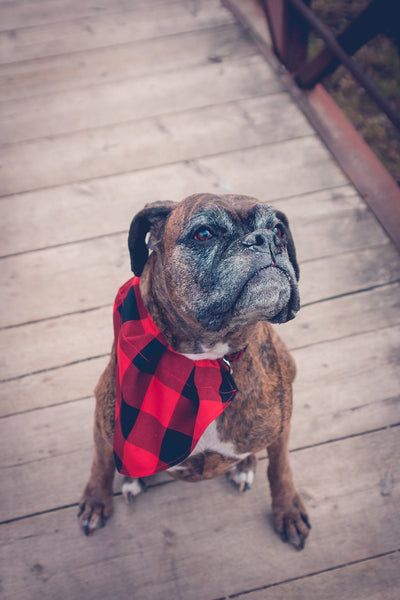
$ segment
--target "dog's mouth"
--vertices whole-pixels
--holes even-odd
[[[243,304],[257,305],[261,303],[265,308],[269,307],[271,314],[270,316],[274,316],[278,312],[276,309],[277,305],[281,305],[284,300],[283,296],[287,297],[290,286],[290,279],[287,273],[281,268],[273,264],[257,270],[244,284],[234,304],[234,312],[240,309]]]
[[[290,274],[280,267],[274,264],[259,268],[245,281],[234,296],[229,298],[224,306],[218,306],[215,311],[210,306],[206,312],[199,316],[199,320],[204,327],[210,330],[219,330],[231,323],[240,326],[255,320],[275,320],[276,317],[279,322],[295,316],[283,317],[286,308],[291,303],[292,289]],[[282,314],[282,318],[277,317]]]

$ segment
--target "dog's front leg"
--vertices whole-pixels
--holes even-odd
[[[83,532],[87,535],[91,534],[106,523],[107,518],[111,516],[113,501],[113,483],[115,468],[112,445],[103,438],[98,422],[96,419],[94,430],[94,440],[95,448],[90,477],[85,489],[79,505],[79,511],[78,516]]]
[[[299,550],[304,548],[305,542],[311,528],[306,510],[301,499],[294,486],[289,460],[288,444],[289,438],[289,427],[287,427],[276,441],[267,448],[269,460],[268,475],[271,490],[274,521],[275,528],[283,540],[291,543]]]

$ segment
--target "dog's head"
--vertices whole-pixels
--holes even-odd
[[[138,276],[151,264],[152,272],[177,311],[200,324],[203,329],[210,331],[233,330],[258,320],[282,323],[292,319],[299,310],[298,278],[299,272],[294,244],[286,216],[252,197],[232,195],[195,194],[178,203],[170,202],[158,202],[148,205],[134,217],[130,228],[129,242],[132,270]],[[152,254],[148,262],[149,250]]]

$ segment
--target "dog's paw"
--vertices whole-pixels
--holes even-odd
[[[92,491],[86,489],[79,505],[78,519],[83,533],[88,536],[93,534],[95,530],[104,526],[112,513],[113,498],[112,494]]]
[[[255,455],[251,455],[236,465],[229,471],[227,475],[231,482],[235,485],[239,492],[243,493],[251,488],[253,484],[255,475],[257,461]]]
[[[139,479],[126,477],[123,482],[122,487],[122,494],[124,499],[127,504],[133,503],[135,498],[140,494],[145,491],[146,491],[146,487],[143,481]]]
[[[228,472],[228,477],[231,482],[236,486],[239,492],[245,492],[251,488],[254,481],[254,471],[250,470],[251,471],[243,472],[240,471],[235,467]]]
[[[309,534],[311,527],[307,513],[302,501],[297,493],[296,493],[292,500],[281,504],[275,504],[273,508],[274,518],[274,525],[276,530],[280,535],[282,540],[291,544],[298,550],[302,550],[305,545],[306,539]]]

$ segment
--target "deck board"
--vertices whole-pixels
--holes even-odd
[[[49,598],[51,593],[89,598],[129,595],[135,599],[175,597],[189,600],[204,597],[204,573],[207,573],[207,597],[216,598],[308,575],[380,554],[393,552],[398,546],[399,526],[398,489],[390,497],[382,495],[380,483],[388,468],[395,478],[399,476],[398,430],[391,429],[293,453],[292,462],[296,473],[301,474],[301,490],[308,499],[311,515],[316,524],[307,551],[299,554],[283,544],[277,552],[275,536],[269,524],[267,487],[261,463],[254,489],[246,496],[237,496],[224,479],[200,483],[193,495],[193,486],[178,482],[152,488],[131,507],[123,506],[121,497],[117,497],[115,513],[107,527],[90,540],[77,535],[76,508],[67,508],[3,526],[3,546],[16,558],[5,583],[9,594],[16,593],[23,599],[30,596]],[[348,512],[352,517],[352,535],[348,535]],[[321,477],[320,463],[329,466]],[[70,474],[65,472],[64,484]]]
[[[291,446],[292,450],[307,446],[321,444],[343,437],[358,435],[373,429],[382,429],[400,421],[400,401],[397,394],[400,382],[400,375],[395,364],[390,370],[384,367],[388,361],[396,352],[400,326],[366,334],[330,343],[326,342],[294,353],[299,369],[299,376],[295,386],[296,402],[293,420]],[[75,476],[77,455],[82,468],[79,473],[84,477],[90,465],[92,446],[92,429],[93,399],[89,398],[14,416],[0,421],[0,446],[2,458],[2,490],[6,498],[0,509],[0,522],[74,503],[79,498],[82,482],[80,477]],[[17,438],[20,430],[24,430],[24,445],[20,447],[9,446],[9,439]],[[326,390],[320,391],[315,370],[323,371]],[[69,482],[68,489],[64,489],[62,482],[66,477]],[[32,490],[26,494],[26,484]],[[77,414],[81,424],[77,427]],[[340,356],[344,362],[339,364]],[[30,450],[27,456],[26,447]]]
[[[265,62],[258,56],[253,56],[245,60],[234,60],[224,65],[213,63],[159,74],[155,85],[154,75],[149,75],[108,83],[57,93],[34,96],[0,104],[0,123],[3,143],[12,143],[82,130],[94,129],[117,123],[137,120],[164,114],[167,109],[174,113],[202,107],[211,104],[221,104],[256,96],[272,94],[283,90],[281,84],[266,67]],[[211,99],[208,89],[209,81],[213,81],[213,95]],[[100,102],[93,101],[96,97],[101,98]]]
[[[155,76],[168,70],[177,70],[232,58],[232,56],[245,57],[254,55],[257,51],[235,24],[227,24],[201,31],[195,31],[141,41],[60,55],[54,55],[38,59],[0,65],[0,101],[17,99],[35,95],[71,90],[90,85],[141,76],[151,73]]]
[[[129,267],[124,259],[126,255],[126,236],[121,235],[18,256],[4,260],[4,272],[5,282],[1,296],[4,309],[0,322],[3,327],[30,324],[35,321],[40,321],[74,312],[78,312],[112,304],[120,282],[129,279]],[[303,303],[317,302],[332,297],[346,294],[370,287],[394,282],[398,280],[399,270],[397,255],[390,245],[382,244],[373,250],[366,248],[328,256],[306,262],[302,266],[302,279],[301,290]],[[28,304],[23,294],[18,294],[17,290],[31,289],[36,285],[40,286],[43,296],[32,297]],[[65,293],[69,288],[72,276],[74,279],[73,293]],[[1,335],[6,337],[15,335],[7,328]],[[359,269],[354,273],[348,269],[356,262]],[[44,327],[51,328],[54,324],[45,322]],[[92,285],[88,285],[89,279],[95,279]],[[365,244],[371,239],[366,237]]]
[[[50,2],[46,8],[55,10],[53,14],[44,11],[41,23],[36,12],[36,26],[26,13],[17,21],[18,27],[14,30],[10,27],[12,21],[7,22],[7,17],[3,10],[3,29],[0,33],[0,63],[14,62],[34,59],[126,43],[217,26],[233,22],[233,16],[213,0],[203,0],[194,4],[191,0],[151,1],[158,19],[149,19],[148,15],[138,3],[125,2],[125,10],[122,4],[114,1],[101,3],[102,7],[96,7],[91,3],[83,3],[79,7],[74,3],[68,7],[68,2]],[[13,2],[12,17],[17,18],[18,2]]]
[[[166,163],[173,163],[265,144],[267,140],[271,144],[279,143],[291,136],[300,138],[310,135],[311,130],[307,122],[290,100],[287,93],[238,101],[176,114],[141,120],[129,121],[97,129],[67,134],[54,138],[43,138],[2,146],[0,155],[4,173],[0,189],[2,195],[50,187],[63,184],[153,167]],[[282,109],[287,114],[289,121],[278,118]]]
[[[0,511],[3,563],[1,598],[27,600],[128,597],[138,600],[213,600],[234,597],[252,600],[289,598],[330,599],[345,597],[395,600],[399,592],[399,525],[400,321],[399,312],[400,258],[390,241],[287,92],[285,81],[263,58],[248,34],[219,0],[13,0],[0,0],[0,263],[4,280],[0,295],[0,448],[2,477]],[[247,193],[277,206],[289,216],[300,261],[302,309],[298,318],[278,329],[295,356],[298,369],[290,453],[296,480],[310,511],[313,528],[306,549],[300,554],[280,542],[271,528],[265,453],[261,453],[254,489],[240,497],[224,478],[194,485],[171,481],[164,474],[153,479],[146,495],[127,508],[120,495],[121,477],[115,481],[115,513],[106,527],[89,540],[81,535],[76,520],[77,503],[88,474],[92,451],[93,388],[107,360],[112,338],[111,307],[117,287],[130,276],[126,237],[131,217],[148,202],[161,199],[178,200],[194,192]]]
[[[381,279],[376,282],[377,288],[352,296],[355,284],[362,286],[362,280],[341,278],[342,273],[347,273],[343,266],[343,261],[336,258],[330,258],[306,264],[311,268],[309,272],[309,281],[305,281],[302,287],[302,297],[311,303],[304,309],[293,326],[285,325],[279,328],[280,333],[291,348],[299,347],[348,336],[365,331],[375,330],[397,324],[400,320],[399,285],[391,282],[393,271],[381,269]],[[111,347],[112,339],[112,321],[111,317],[113,297],[104,295],[105,306],[88,312],[78,312],[19,326],[17,335],[13,326],[0,332],[0,339],[7,352],[0,370],[0,380],[5,381],[39,371],[44,364],[50,369],[107,353]],[[326,297],[314,297],[313,278],[326,287],[335,298],[329,301]],[[21,356],[21,338],[28,347],[34,347],[36,340],[40,339],[44,345],[40,354],[28,353]],[[364,260],[370,256],[369,252],[345,254],[346,262]],[[62,292],[50,298],[50,303],[62,308],[72,308],[72,306],[61,306]],[[65,281],[54,277],[55,284],[59,290],[65,289]],[[60,339],[70,339],[69,345],[60,345]],[[86,275],[97,270],[88,268]],[[373,269],[373,261],[365,266]],[[48,300],[48,291],[44,287],[44,292]],[[81,331],[86,331],[87,335],[83,338]],[[335,289],[331,284],[332,278],[336,285]],[[378,314],[376,310],[377,302],[380,308]],[[327,300],[329,304],[329,313],[326,308]],[[387,248],[382,254],[387,255]],[[306,288],[308,282],[311,289]]]

